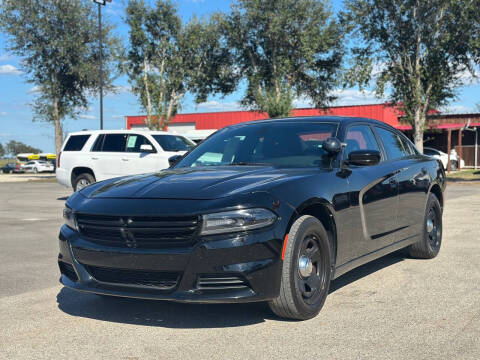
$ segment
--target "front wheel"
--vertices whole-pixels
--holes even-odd
[[[37,174],[38,173],[38,169],[36,167],[33,169],[33,173]]]
[[[430,193],[427,201],[423,227],[423,234],[422,239],[418,242],[409,246],[408,248],[409,252],[412,257],[428,259],[436,257],[440,250],[442,239],[442,211],[440,203],[438,199],[434,194]]]
[[[316,217],[304,215],[297,219],[292,226],[287,241],[281,277],[280,295],[269,303],[271,310],[280,317],[302,320],[313,318],[319,313],[326,299],[330,285],[331,273],[331,260],[328,236],[321,222]]]

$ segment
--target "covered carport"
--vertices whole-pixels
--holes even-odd
[[[477,169],[480,165],[480,156],[478,144],[479,143],[480,119],[480,113],[472,113],[468,114],[433,114],[428,116],[428,126],[424,133],[424,146],[431,147],[442,151],[450,155],[452,149],[454,149],[459,157],[464,160],[466,168],[472,168]],[[412,139],[412,128],[403,117],[400,116],[398,128],[404,132]],[[459,160],[459,170],[461,169]]]

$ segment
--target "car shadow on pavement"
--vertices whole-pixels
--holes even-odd
[[[278,317],[273,314],[266,303],[224,304],[192,304],[161,301],[99,296],[94,294],[77,292],[64,287],[57,295],[58,308],[69,315],[105,321],[147,326],[151,326],[171,328],[216,328],[245,326],[264,322],[266,320],[289,321]],[[330,287],[330,294],[368,275],[401,261],[405,258],[405,252],[398,251],[357,268],[333,281]]]

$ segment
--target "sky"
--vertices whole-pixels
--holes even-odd
[[[33,102],[36,94],[34,85],[27,83],[20,65],[20,59],[8,53],[5,48],[7,38],[6,34],[0,32],[0,143],[5,144],[11,140],[20,141],[40,149],[45,152],[55,152],[54,137],[54,129],[52,124],[39,121],[35,121],[34,115],[30,108],[29,104]],[[118,90],[116,94],[107,94],[104,98],[104,129],[125,129],[125,116],[143,114],[136,97],[129,92],[129,85],[126,77],[120,77],[114,82]],[[186,95],[180,112],[185,113],[226,111],[240,110],[239,101],[244,93],[240,90],[226,97],[211,97],[205,103],[196,105],[191,96]],[[231,4],[231,0],[179,0],[177,3],[179,12],[185,22],[195,15],[199,17],[207,16],[213,12],[219,11],[228,12]],[[476,112],[476,103],[480,103],[480,82],[477,78],[466,81],[467,85],[458,90],[457,98],[450,103],[448,107],[442,110],[446,112],[459,113]],[[92,97],[89,108],[76,119],[64,119],[64,134],[85,129],[99,129],[99,106],[98,97]],[[116,25],[115,31],[125,42],[128,38],[128,29],[123,21],[126,0],[113,0],[104,8],[103,15],[106,20]],[[337,89],[334,93],[339,97],[334,105],[352,105],[384,102],[384,99],[376,98],[372,91],[361,92],[355,88],[349,89]],[[294,103],[294,107],[311,107],[307,99],[297,99]],[[332,1],[334,11],[338,11],[342,5],[342,1]]]

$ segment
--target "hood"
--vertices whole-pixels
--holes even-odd
[[[168,199],[214,199],[253,191],[270,184],[285,181],[289,181],[295,178],[308,176],[314,173],[318,173],[319,169],[277,169],[270,167],[246,166],[230,166],[228,167],[213,167],[169,169],[157,173],[124,177],[105,181],[90,186],[82,190],[81,194],[90,198],[133,198]]]

